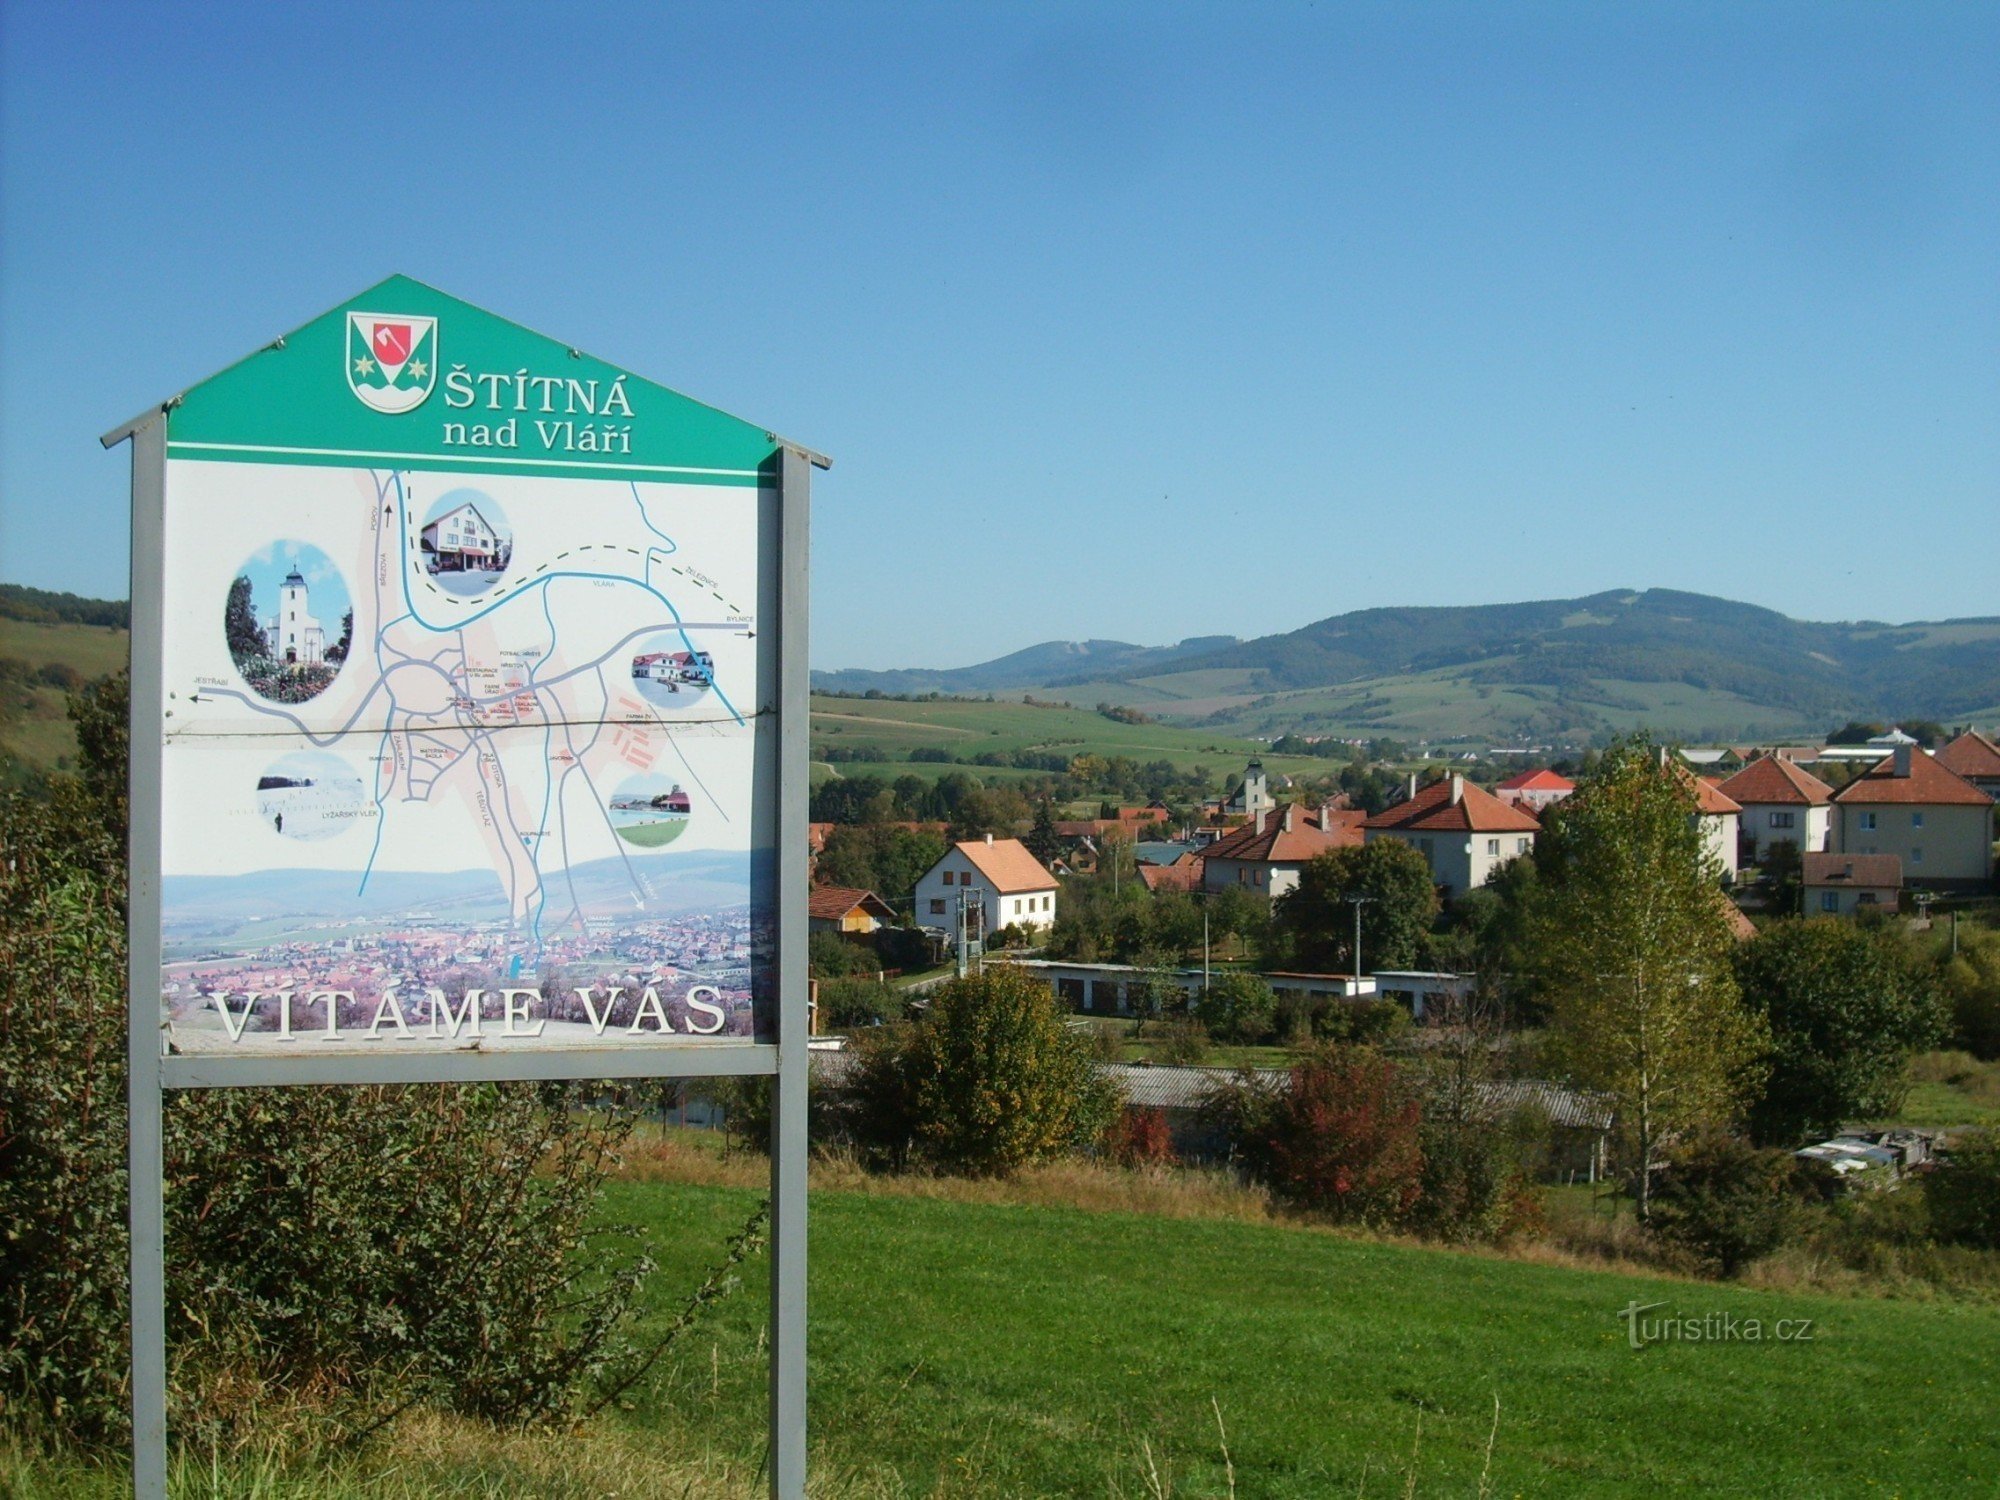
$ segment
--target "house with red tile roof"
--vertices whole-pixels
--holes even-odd
[[[1413,788],[1405,798],[1364,821],[1364,840],[1370,842],[1387,838],[1406,843],[1425,857],[1442,897],[1448,901],[1484,884],[1500,866],[1531,851],[1541,825],[1534,814],[1524,807],[1511,805],[1455,773],[1421,789]]]
[[[1836,847],[1840,853],[1897,855],[1905,884],[1944,889],[1984,888],[1993,878],[1994,799],[1917,745],[1901,745],[1834,795]]]
[[[1340,848],[1358,846],[1363,840],[1359,827],[1336,810],[1321,814],[1332,829],[1320,828],[1319,819],[1294,803],[1255,814],[1250,821],[1202,849],[1202,888],[1212,891],[1241,887],[1274,900],[1297,886],[1301,869],[1313,859]]]
[[[1045,929],[1054,922],[1057,880],[1018,839],[998,839],[988,834],[983,840],[957,841],[918,881],[914,893],[918,925],[956,931],[961,906],[980,910],[981,931],[992,932],[1008,926]]]
[[[1975,729],[1968,729],[1937,752],[1936,758],[1939,763],[1992,797],[2000,800],[2000,745]]]
[[[1502,801],[1514,806],[1524,807],[1537,815],[1550,805],[1570,795],[1576,789],[1572,781],[1551,770],[1543,768],[1523,771],[1499,783],[1494,794]]]
[[[1204,855],[1188,852],[1181,855],[1170,864],[1139,863],[1136,873],[1148,890],[1156,894],[1163,891],[1193,891],[1201,888],[1205,862]]]
[[[1790,843],[1796,853],[1824,852],[1832,848],[1832,787],[1790,761],[1776,756],[1761,756],[1721,784],[1719,790],[1741,807],[1739,830],[1740,859],[1761,864],[1776,843]]]
[[[1895,911],[1899,905],[1903,882],[1901,861],[1895,855],[1873,854],[1809,853],[1803,857],[1802,870],[1805,909],[1808,914],[1851,915],[1859,908],[1874,908]]]
[[[871,891],[833,886],[818,886],[810,891],[808,901],[809,930],[842,933],[871,933],[894,922],[895,914],[889,905]]]

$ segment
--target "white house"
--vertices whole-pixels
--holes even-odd
[[[1494,794],[1502,801],[1514,806],[1524,807],[1538,816],[1549,806],[1571,795],[1576,789],[1572,781],[1549,769],[1541,768],[1521,772],[1499,783]]]
[[[1055,920],[1057,880],[1018,839],[997,839],[988,834],[984,839],[956,842],[917,882],[914,894],[917,925],[957,933],[961,907],[975,907],[981,912],[979,931],[990,932],[1009,926],[1045,929]]]
[[[1833,788],[1788,760],[1777,756],[1762,756],[1719,785],[1719,792],[1740,805],[1739,841],[1742,857],[1761,864],[1775,844],[1790,843],[1798,854],[1825,852],[1832,848]]]
[[[453,572],[475,570],[497,571],[505,566],[504,546],[496,530],[472,503],[466,502],[443,514],[422,528],[420,545],[431,572]]]
[[[1366,843],[1386,838],[1403,842],[1422,854],[1443,897],[1449,901],[1483,885],[1500,866],[1531,851],[1541,824],[1526,808],[1507,804],[1456,773],[1428,786],[1411,789],[1402,801],[1367,819],[1363,826]]]
[[[323,658],[325,650],[323,625],[310,611],[308,584],[295,567],[281,583],[278,611],[263,623],[268,650],[276,661],[290,665],[319,663]]]

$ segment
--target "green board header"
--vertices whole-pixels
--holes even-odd
[[[276,463],[465,470],[754,486],[781,445],[775,435],[403,276],[393,276],[187,391],[167,413],[170,457]]]

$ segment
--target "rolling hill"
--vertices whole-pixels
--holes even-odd
[[[1818,734],[1849,718],[1987,719],[2000,711],[2000,617],[1910,623],[1799,621],[1760,607],[1693,593],[1654,588],[1517,604],[1365,610],[1334,616],[1286,633],[1241,641],[1194,641],[1153,649],[1112,642],[1050,643],[956,672],[815,674],[815,686],[834,691],[1030,692],[1080,703],[1104,701],[1141,707],[1151,714],[1238,733],[1368,733],[1433,738],[1558,739],[1641,726],[1688,738]]]

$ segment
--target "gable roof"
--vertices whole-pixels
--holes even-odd
[[[1918,747],[1907,752],[1907,774],[1898,774],[1898,754],[1891,754],[1834,794],[1833,801],[1842,805],[1896,804],[1901,805],[1991,805],[1993,799]]]
[[[1938,751],[1935,757],[1938,763],[1962,778],[2000,778],[2000,746],[1976,730],[1969,729]]]
[[[1832,800],[1833,788],[1788,760],[1766,755],[1754,761],[1721,784],[1720,790],[1739,804],[1827,805]]]
[[[1897,855],[1871,854],[1807,853],[1802,857],[1802,883],[1808,887],[1841,886],[1900,889],[1902,883],[1901,859]]]
[[[1192,891],[1199,888],[1203,880],[1204,860],[1201,856],[1188,855],[1170,865],[1140,864],[1137,875],[1148,890],[1156,893],[1163,890]]]
[[[1499,783],[1497,790],[1506,791],[1574,791],[1574,782],[1549,769],[1539,768],[1520,772]]]
[[[1742,809],[1735,799],[1722,790],[1718,782],[1709,778],[1695,775],[1682,768],[1676,767],[1693,784],[1699,814],[1717,816],[1741,813]]]
[[[1414,795],[1365,820],[1366,829],[1423,832],[1539,832],[1541,824],[1528,810],[1505,802],[1459,776],[1450,776],[1417,791]]]
[[[952,847],[965,857],[994,889],[1002,894],[1030,891],[1053,890],[1059,883],[1018,839],[969,840],[956,842]]]
[[[808,914],[811,919],[842,920],[859,906],[879,920],[893,921],[895,914],[891,908],[871,891],[833,886],[820,886],[809,891]]]
[[[1229,833],[1202,851],[1204,858],[1264,863],[1302,863],[1339,848],[1353,847],[1363,842],[1359,827],[1335,817],[1332,831],[1319,829],[1296,804],[1289,804]]]

